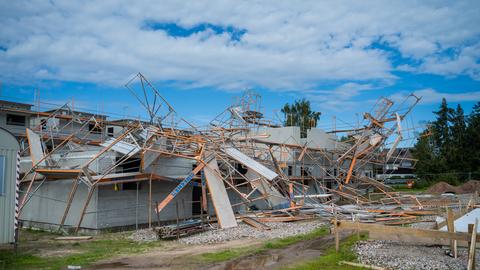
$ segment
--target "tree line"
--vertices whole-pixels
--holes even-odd
[[[453,108],[449,107],[445,98],[443,98],[439,110],[434,112],[436,119],[428,123],[427,127],[424,131],[420,133],[417,141],[412,150],[413,157],[417,159],[416,168],[416,173],[419,178],[429,183],[444,181],[455,185],[467,181],[471,179],[480,180],[480,101],[474,105],[470,114],[465,115],[464,111],[460,104]]]

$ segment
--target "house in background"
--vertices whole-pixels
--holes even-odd
[[[12,133],[17,137],[21,137],[25,136],[26,127],[30,127],[30,122],[32,117],[36,117],[34,113],[31,109],[33,105],[25,103],[21,103],[2,100],[0,100],[0,127],[7,129],[8,131]]]
[[[376,167],[376,179],[383,182],[388,185],[401,185],[399,186],[407,185],[408,183],[416,180],[416,176],[414,168],[416,161],[413,157],[411,153],[410,148],[397,148],[393,153],[389,159],[381,166]],[[387,153],[390,149],[385,149],[384,152]]]

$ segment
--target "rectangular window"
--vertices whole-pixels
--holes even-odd
[[[26,118],[25,116],[19,115],[7,114],[7,120],[6,118],[7,125],[24,126],[25,126]]]
[[[291,176],[293,175],[293,167],[292,166],[288,166],[288,174],[286,175]]]
[[[5,156],[0,155],[0,196],[4,195],[5,193],[6,178],[5,165]]]
[[[107,130],[107,136],[112,137],[114,136],[114,127],[108,127]]]

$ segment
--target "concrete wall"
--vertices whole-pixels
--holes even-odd
[[[159,158],[148,167],[145,170],[146,173],[154,172],[155,174],[167,177],[174,178],[185,178],[193,169],[193,165],[197,162],[194,160],[183,158],[179,158],[163,157]]]
[[[116,191],[112,185],[100,186],[98,193],[98,206],[97,213],[99,229],[105,228],[131,225],[148,223],[148,203],[149,183],[145,181],[139,184],[138,197],[138,207],[136,207],[137,199],[137,190],[120,190]],[[177,216],[176,213],[176,202],[178,201],[180,218],[190,218],[192,214],[192,187],[187,185],[160,213],[160,220],[163,221],[175,220]],[[153,206],[155,206],[156,201],[161,202],[179,183],[164,181],[152,181],[152,196]],[[157,219],[155,211],[151,208],[152,221],[156,223]]]
[[[56,225],[60,224],[66,205],[67,198],[72,186],[73,180],[61,180],[57,181],[45,181],[25,206],[21,214],[20,218],[30,224],[35,223],[50,225]],[[76,226],[88,193],[88,187],[84,184],[79,184],[67,218],[65,224],[67,226]],[[97,224],[96,215],[98,192],[94,191],[81,227],[91,229],[97,229]],[[37,181],[32,188],[33,191],[39,184]],[[25,191],[28,185],[22,185],[22,190]]]

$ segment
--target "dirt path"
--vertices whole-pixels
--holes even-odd
[[[283,249],[274,249],[224,262],[212,264],[202,264],[202,262],[195,261],[190,257],[209,252],[219,251],[231,248],[237,248],[251,246],[260,246],[264,242],[250,239],[232,241],[225,243],[206,245],[194,245],[188,246],[176,244],[167,247],[157,248],[140,255],[129,255],[96,263],[87,269],[194,269],[230,270],[265,269],[273,269],[300,261],[312,259],[322,255],[327,248],[333,245],[334,241],[333,235],[328,235],[314,239],[301,242],[291,245]],[[345,238],[348,234],[344,234],[340,238]]]
[[[239,270],[262,269],[277,269],[277,268],[301,261],[313,259],[323,255],[325,250],[334,244],[334,235],[327,235],[312,240],[304,241],[291,245],[283,249],[274,249],[243,257],[234,260],[206,266],[205,269],[218,270]],[[340,237],[343,239],[348,235],[343,233]]]
[[[127,255],[107,260],[103,260],[85,269],[117,269],[198,269],[200,262],[193,261],[191,257],[200,254],[219,251],[231,248],[237,248],[262,245],[262,241],[249,239],[241,239],[223,243],[204,245],[190,245],[190,246],[173,243],[165,247],[161,247],[150,250],[143,254]]]

